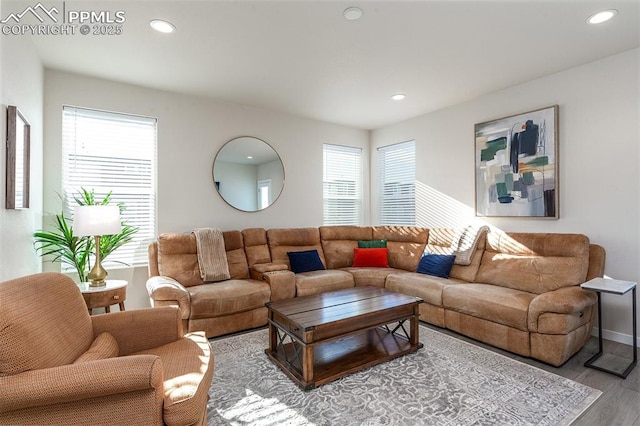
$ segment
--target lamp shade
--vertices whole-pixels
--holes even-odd
[[[74,212],[73,229],[75,236],[96,236],[117,234],[121,232],[120,212],[118,206],[100,205],[76,206]]]

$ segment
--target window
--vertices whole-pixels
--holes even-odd
[[[328,144],[323,144],[323,221],[325,225],[360,225],[362,221],[362,149]]]
[[[70,216],[77,204],[74,199],[83,188],[94,191],[97,200],[101,200],[112,190],[111,203],[123,203],[125,207],[121,218],[130,225],[139,228],[133,241],[121,247],[106,259],[105,264],[119,264],[113,262],[120,262],[133,266],[147,264],[147,244],[156,238],[156,169],[157,119],[64,106],[63,111],[62,150],[62,186],[65,215]]]
[[[379,205],[378,212],[380,225],[415,225],[415,140],[384,147],[378,148],[378,185],[379,191],[378,195]]]

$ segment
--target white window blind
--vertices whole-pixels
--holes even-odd
[[[103,263],[112,267],[124,264],[132,266],[146,265],[147,261],[147,244],[156,238],[156,170],[157,120],[153,118],[63,106],[62,150],[62,184],[65,216],[71,217],[76,203],[73,197],[78,197],[82,188],[95,192],[96,201],[101,201],[110,191],[112,192],[110,204],[123,204],[122,220],[128,224],[139,228],[132,241],[109,255]]]
[[[362,149],[351,147],[328,144],[323,144],[323,221],[324,225],[360,225],[362,221]]]
[[[378,210],[380,225],[415,225],[415,140],[384,147],[378,148],[378,197],[379,203]]]

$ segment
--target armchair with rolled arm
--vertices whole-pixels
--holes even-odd
[[[0,283],[0,419],[0,424],[92,424],[205,425],[208,393],[213,374],[213,356],[204,333],[184,334],[176,307],[153,308],[90,316],[78,286],[68,276],[57,273],[41,273]]]

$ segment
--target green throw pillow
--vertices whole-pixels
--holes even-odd
[[[383,240],[359,240],[358,243],[358,248],[386,248],[387,246],[387,240],[381,239]]]

